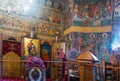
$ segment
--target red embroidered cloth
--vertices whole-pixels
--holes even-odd
[[[21,43],[19,42],[10,41],[4,40],[3,43],[3,55],[11,51],[12,51],[19,55],[20,57],[21,53]]]

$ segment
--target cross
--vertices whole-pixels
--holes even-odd
[[[16,48],[14,48],[15,44],[11,43],[13,44],[10,44],[10,48],[12,51]]]

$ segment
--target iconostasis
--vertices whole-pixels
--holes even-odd
[[[0,32],[5,34],[3,35],[6,36],[12,36],[19,39],[20,41],[21,36],[25,36],[27,33],[31,31],[31,27],[36,32],[39,38],[53,40],[56,33],[57,32],[61,33],[62,31],[62,11],[61,13],[62,8],[61,5],[62,7],[61,1],[57,0],[26,0],[28,1],[20,0],[10,0],[12,1],[4,0],[0,0]]]
[[[20,54],[19,59],[26,59],[27,56],[32,55],[39,56],[43,57],[45,55],[40,55],[42,51],[41,52],[41,47],[44,48],[44,46],[41,46],[43,42],[41,41],[44,40],[53,41],[55,37],[56,32],[60,34],[61,34],[62,30],[62,14],[61,9],[62,11],[62,5],[60,0],[26,0],[28,1],[20,0],[10,0],[12,1],[4,0],[0,0],[0,33],[0,56],[3,60],[2,56],[3,56],[2,50],[3,44],[3,40],[7,40],[6,41],[10,38],[14,38],[16,43],[19,42],[21,47],[21,52],[19,52]],[[35,31],[33,32],[37,34],[38,39],[33,39],[33,41],[32,41],[35,46],[34,50],[36,49],[36,51],[32,51],[33,52],[29,54],[29,53],[27,50],[27,45],[30,41],[29,37],[25,39],[24,39],[31,31]],[[53,43],[49,43],[50,47],[47,51],[49,54],[49,60],[52,60],[54,55],[53,52]],[[12,52],[9,54],[13,53],[12,56],[15,55],[16,58],[17,56],[17,54]],[[10,58],[10,61],[12,57],[7,56],[5,56]],[[0,67],[0,69],[2,68],[4,67]],[[4,51],[6,51],[5,48]],[[7,68],[4,69],[7,70]],[[4,71],[3,74],[5,74]],[[13,46],[15,49],[14,45]],[[3,66],[6,67],[8,66]],[[12,68],[11,65],[10,67]],[[1,74],[1,69],[0,72]],[[1,66],[1,62],[0,64]],[[13,74],[15,74],[14,72]],[[17,71],[16,72],[17,74]]]
[[[2,44],[0,44],[2,48],[0,49],[2,50],[1,55],[1,59],[4,60],[24,60],[29,56],[33,56],[40,57],[43,59],[41,60],[48,61],[52,61],[56,60],[57,61],[61,61],[61,59],[65,57],[65,43],[57,43],[49,41],[38,39],[26,37],[21,37],[22,40],[20,41],[18,41],[14,38],[13,37],[3,40],[5,38],[2,38],[3,35],[1,35],[1,41],[0,39],[1,43]],[[2,76],[7,76],[5,77],[12,76],[16,76],[17,77],[21,76],[21,72],[23,69],[24,64],[22,67],[20,61],[19,63],[9,62],[2,62],[4,63],[0,63],[1,65],[0,69],[1,68],[3,70],[0,70]],[[50,62],[46,63],[45,64],[47,73],[46,77],[48,78],[52,77],[51,72],[53,70],[52,65],[52,63],[48,63]],[[16,71],[12,71],[13,69]],[[12,75],[11,75],[11,71],[12,73]],[[57,77],[57,74],[56,75]]]

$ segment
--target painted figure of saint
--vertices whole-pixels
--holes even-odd
[[[93,2],[92,1],[89,5],[89,9],[88,13],[90,18],[93,18],[94,17],[95,7]]]
[[[31,39],[27,46],[28,48],[28,52],[30,56],[34,56],[37,55],[36,47],[33,43]]]
[[[49,51],[46,49],[42,49],[42,60],[45,61],[50,61],[50,58],[48,54],[49,54]],[[46,77],[49,78],[50,78],[51,74],[50,66],[50,62],[44,62],[46,69]]]
[[[42,60],[47,61],[49,61],[48,51],[45,49],[43,49],[42,52]],[[49,66],[49,62],[46,62],[45,65],[47,69]]]

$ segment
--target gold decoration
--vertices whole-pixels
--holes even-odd
[[[112,31],[112,27],[111,26],[107,26],[95,27],[87,27],[75,26],[71,26],[71,27],[64,31],[64,35],[66,35],[72,32],[76,32],[89,33],[97,33],[110,32]]]
[[[2,69],[3,72],[2,73],[3,76],[6,77],[20,77],[20,70],[21,68],[20,67],[21,63],[17,62],[3,62]],[[20,57],[15,53],[11,51],[11,52],[6,53],[3,57],[3,60],[20,60]]]

